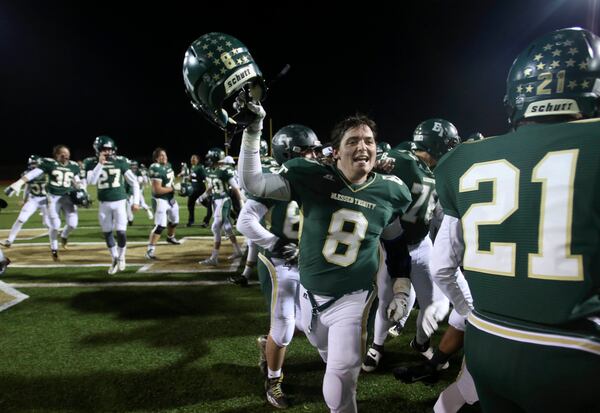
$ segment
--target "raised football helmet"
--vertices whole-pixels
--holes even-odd
[[[376,154],[378,157],[382,155],[382,154],[391,150],[391,145],[387,142],[383,141],[379,141],[376,145]]]
[[[261,157],[265,157],[268,156],[269,152],[269,149],[267,141],[265,139],[261,139],[260,142],[260,155]]]
[[[40,161],[40,156],[31,154],[33,155],[30,155],[27,162],[28,170],[30,170],[34,169],[39,165]]]
[[[297,124],[292,124],[283,127],[273,136],[272,143],[272,147],[273,155],[278,163],[281,164],[293,158],[301,156],[303,152],[309,149],[315,149],[321,147],[321,143],[313,130],[303,125]]]
[[[507,90],[504,101],[511,127],[517,127],[520,121],[527,118],[554,115],[565,115],[587,118],[599,115],[600,91],[600,38],[589,31],[579,28],[567,28],[554,31],[539,38],[532,43],[515,59],[510,70],[507,81]]]
[[[456,127],[450,122],[443,119],[435,118],[424,121],[418,125],[413,134],[413,141],[418,149],[429,153],[434,159],[439,160],[445,154],[460,143],[460,139]]]
[[[108,154],[113,155],[117,152],[117,147],[113,139],[106,135],[100,135],[95,138],[93,145],[96,155],[99,155],[101,151],[106,150],[113,151]]]
[[[234,37],[223,33],[213,32],[201,36],[190,45],[185,54],[183,65],[183,75],[186,91],[194,108],[204,115],[209,121],[221,129],[235,132],[253,120],[254,115],[245,110],[245,102],[249,99],[262,102],[266,94],[266,85],[259,68],[245,45]]]
[[[225,153],[223,149],[215,147],[216,148],[211,148],[207,153],[205,157],[205,161],[210,165],[208,166],[216,165],[217,163],[225,158]]]

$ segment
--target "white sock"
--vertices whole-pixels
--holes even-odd
[[[126,248],[128,247],[124,246],[126,247],[119,247],[117,248],[118,252],[118,257],[120,258],[124,258],[126,253]]]
[[[110,252],[113,259],[117,258],[118,257],[117,248],[116,246],[112,246],[114,247],[109,247]]]
[[[282,373],[282,369],[277,370],[275,371],[268,368],[268,377],[269,379],[276,378],[280,377]]]

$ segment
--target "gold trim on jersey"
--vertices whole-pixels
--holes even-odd
[[[470,313],[468,317],[469,323],[480,330],[493,335],[515,341],[534,344],[574,349],[600,355],[600,343],[587,339],[577,337],[546,333],[542,333],[508,327],[490,322],[477,317],[474,313]]]
[[[356,189],[352,188],[351,184],[344,175],[337,167],[332,168],[335,170],[338,175],[342,180],[346,187],[354,193],[361,191],[369,186],[376,181],[378,173],[370,172],[369,175],[373,174],[372,175],[371,179],[367,178],[367,181],[364,183],[360,185],[363,185]]]
[[[276,269],[271,261],[265,256],[259,252],[258,257],[263,263],[267,269],[269,273],[271,279],[272,285],[271,298],[270,325],[274,325],[275,308],[278,296],[277,291],[278,293],[278,282]]]

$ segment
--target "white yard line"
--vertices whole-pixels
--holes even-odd
[[[80,288],[84,287],[95,288],[122,287],[153,287],[186,286],[205,286],[228,285],[233,285],[227,281],[189,280],[191,281],[158,281],[148,282],[144,281],[102,282],[85,283],[81,282],[35,283],[11,283],[7,285],[15,288]],[[258,285],[258,281],[250,281],[249,285]]]

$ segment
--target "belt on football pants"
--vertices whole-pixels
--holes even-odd
[[[320,305],[319,306],[313,294],[310,291],[306,290],[304,294],[304,297],[309,299],[312,308],[311,313],[311,321],[307,331],[311,332],[313,328],[315,322],[318,315],[324,311],[332,305],[339,299],[344,295],[334,296],[333,295],[332,299]]]

